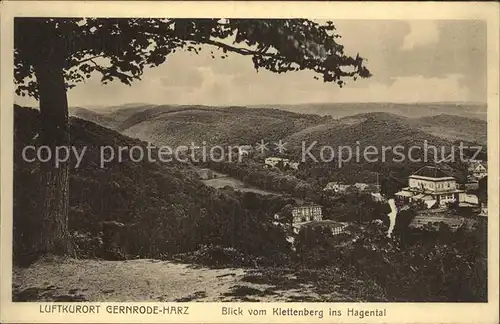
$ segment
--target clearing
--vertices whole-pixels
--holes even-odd
[[[149,301],[153,302],[198,301],[208,302],[227,301],[313,301],[332,300],[345,301],[352,299],[345,294],[330,293],[321,296],[306,282],[301,282],[290,272],[281,277],[282,284],[270,284],[259,270],[236,268],[214,269],[164,261],[147,259],[116,261],[62,259],[45,259],[25,268],[13,267],[13,301],[58,301],[127,302]]]

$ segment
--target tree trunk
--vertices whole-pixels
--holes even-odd
[[[61,146],[69,147],[70,143],[68,104],[63,69],[64,58],[55,51],[46,48],[40,52],[40,58],[34,67],[38,85],[40,112],[40,145],[49,147],[52,153],[52,158],[47,162],[40,162],[40,214],[40,228],[39,235],[35,241],[37,245],[35,248],[39,254],[74,255],[74,249],[68,229],[69,185],[69,162],[61,162],[57,168],[55,165],[54,154],[56,147]]]

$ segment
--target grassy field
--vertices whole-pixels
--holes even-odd
[[[229,176],[218,173],[217,177],[213,179],[203,180],[202,181],[205,185],[216,188],[222,188],[226,186],[230,186],[236,190],[246,192],[253,192],[258,194],[267,195],[278,195],[282,196],[283,194],[276,192],[261,189],[250,186],[244,182]]]

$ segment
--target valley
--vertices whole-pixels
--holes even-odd
[[[412,207],[398,213],[395,224],[387,216],[391,211],[387,202],[376,200],[372,195],[354,190],[338,195],[325,192],[324,188],[331,182],[347,183],[351,186],[380,183],[380,193],[389,198],[405,186],[409,176],[425,164],[416,162],[392,163],[349,162],[340,168],[333,163],[300,163],[297,168],[269,167],[265,159],[277,153],[262,154],[252,146],[262,139],[271,142],[285,140],[288,150],[282,155],[293,161],[298,160],[301,143],[313,141],[326,145],[399,145],[408,146],[426,141],[434,145],[451,146],[457,137],[444,136],[435,127],[443,127],[454,132],[465,130],[459,135],[472,144],[486,139],[481,128],[487,124],[478,119],[468,127],[469,119],[461,116],[416,119],[385,112],[355,114],[342,118],[287,112],[277,109],[191,107],[134,105],[99,112],[88,110],[74,110],[71,122],[71,144],[78,149],[88,148],[78,168],[71,169],[69,226],[79,259],[47,260],[32,264],[33,256],[29,254],[30,239],[40,222],[38,211],[37,171],[41,165],[22,160],[22,149],[28,145],[36,145],[39,124],[38,111],[15,106],[14,259],[16,266],[13,288],[18,299],[71,300],[197,300],[204,301],[329,300],[334,301],[483,300],[483,286],[466,286],[458,297],[441,282],[430,282],[426,274],[412,269],[433,267],[453,251],[468,261],[468,271],[462,268],[455,257],[443,268],[434,270],[450,280],[466,276],[484,284],[478,277],[485,268],[484,243],[479,238],[487,222],[477,222],[479,227],[451,234],[439,227],[439,234],[423,231],[414,237],[409,226],[418,211]],[[240,162],[224,162],[188,163],[177,161],[166,163],[135,160],[129,154],[124,161],[111,161],[102,168],[99,163],[99,148],[104,146],[187,145],[204,141],[209,145],[251,145],[248,155]],[[302,228],[288,225],[299,210],[313,210],[322,208],[320,220]],[[95,279],[96,283],[77,289],[80,276]],[[198,172],[201,168],[212,170],[216,177],[202,178]],[[391,276],[390,282],[372,276],[380,271]],[[130,290],[117,290],[116,284],[130,281]],[[206,284],[206,290],[184,281],[197,282],[197,277]],[[456,178],[463,177],[463,166],[456,164]],[[414,255],[427,255],[424,264]],[[387,237],[390,224],[394,238]],[[81,275],[69,275],[79,270]],[[63,276],[63,282],[55,284]]]

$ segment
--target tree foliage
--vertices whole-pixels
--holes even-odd
[[[177,51],[193,51],[197,53],[203,49],[202,45],[210,45],[222,50],[222,58],[227,57],[227,53],[231,52],[250,57],[257,70],[262,68],[277,73],[302,70],[310,70],[320,74],[324,82],[334,82],[341,86],[345,83],[345,78],[369,77],[370,73],[364,65],[364,59],[358,55],[352,57],[345,54],[343,46],[336,41],[339,37],[332,22],[321,24],[305,19],[155,19],[132,18],[15,18],[15,80],[18,94],[38,97],[38,82],[33,78],[35,65],[48,57],[61,58],[68,89],[90,77],[95,72],[99,73],[103,84],[117,79],[126,84],[141,78],[145,68],[158,66],[166,61],[168,56]]]
[[[342,87],[345,78],[369,77],[370,73],[363,65],[363,59],[358,55],[351,57],[344,54],[343,47],[336,42],[335,29],[331,21],[323,25],[304,19],[279,20],[245,19],[160,19],[138,18],[15,18],[14,23],[14,73],[17,95],[31,96],[39,100],[41,125],[40,130],[41,144],[51,147],[70,145],[67,90],[95,74],[100,74],[102,83],[118,80],[129,85],[135,80],[140,79],[146,68],[158,66],[166,61],[168,56],[178,50],[193,51],[197,53],[206,45],[222,49],[224,59],[229,52],[251,57],[256,69],[262,68],[277,73],[301,70],[310,70],[322,75],[324,82],[335,82]],[[42,228],[34,245],[39,247],[40,253],[53,253],[71,255],[73,250],[68,229],[69,189],[69,169],[66,162],[58,168],[50,168],[44,163],[40,169]]]
[[[411,244],[403,246],[387,237],[385,228],[374,222],[355,231],[351,229],[353,244],[338,244],[320,233],[306,232],[300,233],[297,241],[298,263],[316,273],[316,278],[312,284],[322,290],[337,291],[342,282],[350,282],[348,293],[355,292],[358,288],[363,287],[360,297],[365,301],[374,301],[381,300],[399,302],[405,301],[422,302],[483,302],[487,300],[487,249],[486,236],[487,226],[485,222],[480,222],[471,230],[462,228],[454,232],[445,226],[440,227],[439,232],[424,231],[417,239],[413,239]],[[313,241],[319,237],[323,238],[318,242]]]

